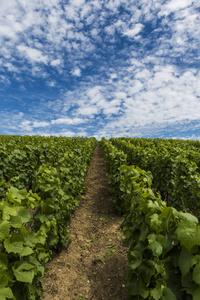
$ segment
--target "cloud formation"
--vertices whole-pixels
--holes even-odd
[[[103,136],[150,136],[192,138],[199,137],[200,111],[200,73],[199,69],[200,49],[200,20],[199,16],[200,6],[197,1],[189,0],[164,1],[138,0],[131,1],[125,0],[72,0],[64,2],[60,0],[36,0],[29,3],[19,0],[9,0],[0,3],[0,87],[2,98],[0,105],[0,129],[2,134],[43,134],[66,135]]]

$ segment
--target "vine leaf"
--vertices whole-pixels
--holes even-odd
[[[15,299],[13,295],[12,290],[8,287],[4,287],[0,288],[0,300],[5,300],[9,298],[9,299],[12,298],[10,299]]]
[[[188,250],[184,247],[183,247],[180,254],[179,259],[179,265],[182,275],[185,276],[189,271],[192,266],[198,261],[198,257],[193,256],[192,254],[188,252]]]
[[[200,298],[200,287],[198,287],[192,294],[193,300],[199,300]]]
[[[196,283],[200,285],[200,264],[199,263],[194,267],[193,274],[193,279]]]
[[[34,276],[34,271],[35,267],[31,264],[24,261],[20,263],[16,269],[14,269],[14,274],[17,280],[21,282],[23,282],[32,283]]]
[[[196,244],[196,245],[200,245],[200,229],[199,225],[198,228],[195,223],[188,220],[182,220],[179,224],[175,232],[176,232],[180,241],[182,245],[184,245],[187,250],[190,251],[192,247]]]

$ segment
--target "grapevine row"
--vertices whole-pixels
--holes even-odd
[[[122,139],[112,138],[111,141],[116,147],[124,151],[127,155],[127,159],[128,165],[136,165],[147,171],[151,171],[153,178],[153,186],[155,190],[159,192],[164,200],[171,206],[175,207],[177,209],[192,212],[198,217],[200,217],[200,155],[197,146],[199,142],[194,141],[196,147],[191,143],[183,141],[165,140],[167,141],[157,139],[153,140],[133,139]]]
[[[200,299],[200,226],[198,219],[191,214],[178,211],[173,207],[168,206],[158,193],[155,194],[152,188],[152,183],[153,177],[150,171],[146,171],[137,166],[131,165],[127,167],[127,156],[123,151],[118,149],[109,141],[103,138],[101,144],[104,151],[106,161],[108,177],[109,182],[113,188],[113,192],[114,200],[118,210],[124,212],[124,219],[122,227],[125,237],[124,245],[129,246],[128,257],[129,263],[127,275],[129,292],[129,299],[152,299],[173,300],[186,299],[189,295],[194,300]]]
[[[39,137],[33,137],[32,142],[30,137],[24,138],[30,142],[17,143],[15,138],[12,138],[2,146],[4,149],[1,153],[1,165],[1,175],[3,180],[0,183],[0,299],[32,300],[39,299],[42,295],[42,284],[45,267],[45,263],[52,258],[55,253],[65,244],[68,238],[68,233],[66,227],[69,222],[71,215],[78,203],[78,196],[83,190],[83,185],[86,174],[93,151],[97,143],[96,139],[71,139],[60,138],[54,146],[52,138],[44,140]],[[6,162],[8,163],[7,167],[8,173],[6,174],[4,168]],[[13,168],[15,180],[11,177]],[[12,143],[15,148],[9,146]]]

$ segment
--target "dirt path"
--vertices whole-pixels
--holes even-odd
[[[86,299],[93,300],[127,300],[127,292],[125,276],[127,267],[126,249],[122,247],[122,242],[123,238],[120,229],[121,217],[117,216],[113,210],[109,188],[106,177],[103,153],[98,145],[94,152],[86,180],[86,192],[74,214],[69,227],[69,231],[72,238],[72,242],[69,246],[64,248],[62,252],[47,264],[47,268],[44,285],[44,295],[43,300],[82,300]]]

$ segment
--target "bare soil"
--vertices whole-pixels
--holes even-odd
[[[69,230],[72,240],[70,245],[66,245],[62,251],[53,260],[48,263],[44,282],[43,286],[44,290],[43,300],[82,300],[86,299],[91,300],[127,300],[126,278],[127,262],[127,249],[122,246],[123,236],[120,230],[120,225],[122,221],[122,217],[118,216],[113,208],[112,199],[107,181],[103,154],[99,144],[94,151],[94,152],[86,180],[86,191],[84,196],[80,199],[80,203],[71,219]]]

